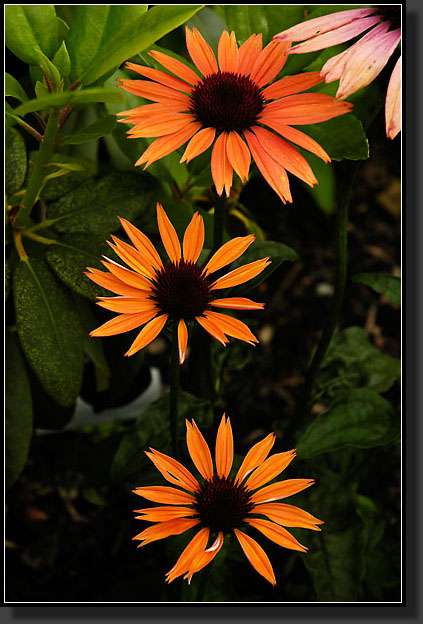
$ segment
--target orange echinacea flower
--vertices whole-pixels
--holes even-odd
[[[185,359],[188,337],[187,322],[195,320],[210,334],[224,346],[229,342],[227,335],[254,345],[259,341],[244,323],[230,316],[216,312],[214,308],[249,310],[263,309],[264,305],[243,297],[220,298],[216,291],[241,284],[260,274],[271,261],[267,257],[239,267],[216,279],[211,275],[241,256],[255,239],[254,234],[232,239],[220,247],[203,267],[197,264],[204,242],[204,219],[196,212],[186,230],[181,248],[177,234],[161,205],[157,202],[157,220],[164,247],[171,263],[164,263],[148,237],[125,219],[119,219],[134,247],[112,236],[113,242],[108,244],[128,266],[127,268],[104,256],[103,265],[108,269],[108,273],[89,267],[86,276],[99,285],[115,293],[117,297],[99,297],[98,305],[119,314],[90,333],[91,337],[108,336],[123,333],[145,325],[126,354],[132,355],[149,344],[162,330],[168,319],[178,323],[179,358],[181,365]]]
[[[330,58],[324,65],[320,73],[327,83],[340,79],[336,97],[343,99],[371,83],[383,69],[400,42],[401,36],[401,6],[389,5],[347,10],[308,20],[276,35],[273,39],[280,42],[289,41],[304,41],[289,49],[288,53],[306,53],[323,49],[348,41],[367,31],[365,35],[345,51]],[[399,57],[392,72],[387,91],[385,109],[386,135],[392,139],[401,131],[401,57]]]
[[[213,145],[211,156],[211,171],[217,194],[230,196],[234,169],[242,181],[247,180],[252,156],[261,173],[283,202],[292,201],[287,170],[311,186],[318,182],[307,161],[292,144],[293,143],[315,154],[326,162],[330,161],[329,156],[316,141],[292,126],[322,122],[349,112],[352,105],[321,93],[301,93],[324,80],[316,71],[283,78],[269,85],[285,64],[289,43],[271,42],[262,50],[262,35],[253,34],[238,48],[234,33],[223,32],[218,43],[218,62],[211,48],[197,30],[186,28],[186,39],[188,51],[201,76],[183,63],[156,50],[148,53],[172,74],[129,62],[126,66],[148,80],[120,80],[120,86],[127,91],[155,102],[119,113],[124,117],[121,121],[135,125],[128,133],[130,137],[158,137],[144,152],[135,164],[148,166],[189,142],[180,162],[188,162]]]
[[[194,422],[186,422],[187,432],[186,437],[188,450],[192,460],[202,478],[201,483],[178,461],[151,448],[146,454],[167,481],[181,489],[165,486],[137,487],[133,492],[150,501],[164,505],[134,511],[143,514],[135,518],[154,523],[132,539],[141,541],[139,547],[160,539],[183,533],[195,526],[199,529],[181,554],[173,568],[166,575],[168,584],[181,575],[190,582],[193,575],[212,561],[222,547],[225,534],[235,534],[247,558],[256,571],[274,586],[276,581],[272,566],[265,552],[259,544],[244,531],[244,527],[253,527],[282,547],[303,552],[308,551],[285,527],[299,527],[320,531],[318,525],[324,523],[300,508],[282,503],[274,502],[300,492],[314,483],[314,479],[291,479],[269,483],[287,467],[295,456],[295,449],[267,457],[275,441],[274,433],[270,434],[251,448],[234,477],[230,476],[233,460],[233,439],[230,421],[223,415],[217,434],[215,452],[215,470],[208,445]]]

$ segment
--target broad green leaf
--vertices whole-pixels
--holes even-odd
[[[361,582],[365,575],[368,562],[373,556],[373,551],[382,538],[386,527],[386,520],[381,509],[375,503],[372,499],[367,496],[357,494],[355,498],[356,502],[356,510],[362,521],[361,539],[360,544],[362,548],[362,567],[360,577]]]
[[[96,140],[99,138],[111,133],[117,124],[115,115],[105,115],[92,124],[60,139],[62,144],[79,144]]]
[[[363,129],[361,122],[351,114],[346,114],[321,123],[309,125],[303,125],[298,128],[313,138],[322,146],[332,159],[338,161],[346,159],[355,160],[367,159],[369,155],[369,150],[368,141]]]
[[[124,34],[129,28],[133,28],[134,22],[147,11],[147,5],[119,5],[115,6],[105,5],[75,5],[73,12],[70,30],[67,40],[67,45],[72,65],[71,74],[72,81],[79,78],[90,63],[98,53],[101,48],[105,45],[118,33]]]
[[[292,262],[298,260],[299,257],[296,251],[285,244],[273,241],[260,241],[256,240],[250,246],[240,257],[225,269],[225,273],[238,267],[266,257],[270,257],[271,263],[256,277],[242,285],[235,287],[237,296],[243,294],[255,288],[266,279],[284,262]]]
[[[10,104],[6,101],[5,102],[5,127],[11,127],[15,125],[20,120],[19,116],[15,115],[13,109]]]
[[[65,233],[77,232],[84,233],[100,233],[107,237],[109,233],[115,231],[121,227],[117,216],[133,221],[148,214],[155,205],[155,201],[150,175],[138,173],[121,172],[110,174],[101,179],[87,183],[72,191],[48,207],[48,218],[57,220],[54,227],[57,231]]]
[[[81,76],[83,84],[90,85],[110,71],[118,67],[121,63],[150,46],[166,34],[184,23],[201,8],[201,6],[189,5],[175,6],[167,5],[153,7],[130,22],[125,24],[120,30],[115,30],[105,38],[105,43],[100,45],[98,51],[83,71]],[[119,11],[122,7],[110,7]]]
[[[44,260],[32,258],[27,261],[20,261],[14,270],[13,285],[17,325],[22,347],[27,359],[46,391],[62,406],[71,406],[75,401],[81,386],[83,366],[82,344],[82,329],[71,299],[67,292],[54,276]]]
[[[12,275],[9,263],[7,259],[5,259],[5,300],[7,300],[10,293],[11,287],[11,281]]]
[[[5,75],[5,97],[13,97],[17,99],[21,102],[24,102],[28,100],[28,98],[23,88],[17,80],[13,76],[6,72]]]
[[[258,5],[225,5],[225,15],[228,26],[228,30],[235,32],[238,43],[241,44],[253,33],[261,33],[263,37],[263,44],[265,45],[271,41],[274,35],[288,28],[301,21],[303,13],[303,7],[299,5],[293,6],[286,6]]]
[[[321,159],[314,155],[303,151],[303,154],[311,166],[319,183],[312,188],[307,185],[304,185],[307,190],[313,198],[316,203],[323,212],[328,215],[333,214],[335,207],[335,177],[333,169],[330,163],[324,163]]]
[[[112,463],[110,472],[111,478],[115,481],[134,478],[144,467],[149,466],[150,462],[143,452],[150,446],[163,452],[170,451],[169,402],[171,394],[167,393],[145,408],[140,415],[133,429],[123,437]],[[194,419],[198,427],[210,427],[213,415],[210,403],[186,392],[180,391],[179,396],[178,429],[179,438],[183,438],[186,430],[185,425],[185,418]]]
[[[228,29],[225,20],[211,7],[206,6],[202,9],[187,22],[186,25],[189,29],[196,28],[201,33],[204,38],[216,53],[218,49],[218,42],[223,31]]]
[[[389,301],[397,305],[401,305],[401,278],[399,277],[387,274],[367,273],[362,273],[353,276],[352,280],[355,282],[361,283],[371,287],[375,292],[385,295]]]
[[[8,195],[12,195],[20,189],[25,179],[27,168],[27,156],[25,142],[19,131],[10,127],[6,129],[5,138],[5,190]]]
[[[48,174],[56,172],[65,165],[68,172],[64,175],[50,179],[44,184],[41,193],[41,197],[47,201],[53,201],[63,196],[69,192],[77,188],[95,176],[97,172],[97,168],[94,162],[69,155],[56,152],[53,156],[52,163],[57,163],[57,166],[52,166],[48,168]]]
[[[337,400],[324,412],[318,415],[308,427],[297,443],[297,454],[299,458],[304,459],[320,454],[338,450],[347,446],[352,446],[360,448],[371,448],[379,445],[381,440],[389,430],[394,414],[394,410],[388,402],[373,391],[366,388],[353,389]]]
[[[105,270],[101,263],[102,255],[111,255],[111,250],[102,236],[95,236],[91,234],[81,234],[77,233],[64,236],[59,240],[57,245],[51,245],[48,249],[46,255],[47,262],[62,282],[76,293],[94,301],[97,296],[110,296],[111,293],[93,283],[85,274],[87,266]]]
[[[324,359],[317,381],[317,386],[321,395],[333,397],[351,388],[367,387],[379,393],[386,392],[401,375],[401,365],[400,360],[383,354],[369,342],[367,333],[361,327],[350,327],[336,334],[333,338]]]
[[[124,97],[119,89],[115,88],[103,89],[105,88],[92,88],[88,89],[81,89],[74,91],[67,91],[46,96],[30,100],[20,105],[14,110],[14,114],[22,116],[34,111],[45,110],[51,107],[62,108],[69,104],[75,105],[84,104],[95,102],[124,102]]]
[[[55,10],[54,5],[5,5],[5,34],[6,46],[20,59],[29,64],[39,64],[39,58],[37,52],[38,47],[47,57],[52,58],[56,51],[60,42],[58,39],[58,22]]]
[[[26,463],[32,431],[32,402],[30,388],[24,362],[16,335],[6,330],[5,349],[5,473],[5,482],[6,488],[10,487],[17,479]]]
[[[62,78],[67,78],[69,75],[71,65],[70,64],[70,59],[69,54],[67,50],[65,41],[63,41],[60,47],[53,58],[53,62],[59,71]]]

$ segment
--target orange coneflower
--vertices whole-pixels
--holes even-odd
[[[304,510],[287,504],[274,502],[300,492],[314,483],[314,479],[291,479],[269,483],[285,469],[295,456],[295,449],[267,457],[276,439],[273,433],[254,445],[247,454],[235,476],[230,476],[233,460],[233,440],[230,420],[223,415],[217,434],[215,453],[215,472],[209,447],[195,423],[186,421],[188,450],[194,464],[203,479],[200,483],[179,461],[151,448],[146,454],[167,481],[183,489],[164,486],[138,487],[133,492],[150,501],[161,503],[165,506],[140,509],[134,512],[143,514],[135,518],[155,523],[133,538],[141,541],[140,547],[157,540],[182,533],[196,526],[200,528],[183,551],[176,563],[166,575],[168,584],[181,575],[190,582],[193,575],[212,561],[222,547],[225,534],[234,533],[251,565],[274,586],[276,581],[272,566],[264,550],[251,536],[244,532],[245,527],[254,527],[272,541],[286,548],[303,552],[308,551],[285,527],[300,527],[320,531],[318,525],[324,523]]]
[[[224,189],[229,197],[234,169],[242,181],[247,180],[252,156],[259,170],[284,203],[292,200],[287,174],[287,170],[311,186],[317,181],[306,159],[293,147],[293,143],[317,155],[327,163],[330,157],[316,141],[292,126],[322,122],[350,111],[351,105],[321,93],[300,93],[323,81],[318,71],[283,78],[269,85],[285,64],[287,51],[290,44],[273,41],[262,50],[262,35],[253,34],[238,48],[234,33],[222,32],[218,47],[218,63],[211,48],[197,30],[186,28],[186,39],[188,51],[201,76],[181,62],[161,52],[151,50],[149,54],[172,74],[128,62],[127,67],[149,80],[120,80],[120,86],[127,91],[156,102],[120,113],[124,117],[123,121],[135,125],[128,133],[130,137],[159,137],[148,147],[135,164],[147,166],[176,150],[189,141],[181,160],[188,162],[206,150],[214,143],[211,156],[211,172],[217,192],[220,196]]]
[[[91,280],[118,295],[117,297],[99,297],[98,305],[120,314],[91,332],[90,336],[108,336],[123,333],[145,325],[125,355],[130,356],[146,346],[160,333],[168,319],[177,324],[180,364],[185,358],[188,336],[187,322],[195,320],[210,334],[224,346],[229,342],[227,335],[255,345],[257,339],[243,322],[214,310],[218,308],[245,310],[261,310],[265,305],[243,297],[219,298],[217,291],[241,284],[260,274],[271,261],[267,257],[239,267],[216,279],[211,275],[239,258],[255,239],[254,234],[232,239],[220,247],[203,267],[197,264],[204,242],[204,225],[202,216],[196,212],[186,230],[183,240],[182,249],[176,232],[161,205],[157,202],[157,220],[164,247],[171,263],[164,263],[149,238],[124,218],[119,219],[134,247],[112,236],[113,242],[108,244],[127,265],[129,269],[104,256],[103,265],[108,269],[107,273],[88,267],[87,275]]]

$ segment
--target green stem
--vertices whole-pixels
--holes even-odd
[[[300,424],[299,419],[303,423],[308,420],[314,386],[321,364],[331,341],[341,313],[345,289],[347,269],[347,241],[348,209],[353,184],[360,161],[349,161],[344,166],[335,225],[336,247],[336,272],[334,293],[328,318],[317,347],[312,358],[307,372],[303,391],[296,421],[296,428]]]
[[[179,346],[178,348],[178,322],[175,320],[172,330],[171,357],[170,368],[171,366],[170,405],[170,425],[172,445],[173,452],[176,458],[180,459],[177,431],[178,413],[178,399],[180,379]]]
[[[46,164],[51,158],[53,151],[53,146],[58,130],[59,111],[51,108],[43,140],[36,156],[34,169],[30,177],[26,192],[21,204],[19,212],[14,222],[14,227],[24,227],[27,223],[33,206],[37,200],[42,184],[45,172],[44,168]]]

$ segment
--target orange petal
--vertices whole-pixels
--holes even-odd
[[[300,154],[296,148],[274,133],[262,127],[255,126],[252,130],[256,136],[262,148],[267,154],[273,158],[285,169],[289,171],[305,182],[310,186],[318,183],[309,164],[305,158]]]
[[[199,523],[199,519],[191,519],[179,518],[177,519],[161,522],[147,528],[131,539],[136,540],[143,540],[139,547],[143,546],[154,541],[168,537],[171,535],[178,535],[188,530]]]
[[[159,270],[163,268],[163,263],[157,251],[154,246],[146,235],[124,218],[118,217],[121,224],[134,246],[143,254],[145,255],[146,259],[154,268]]]
[[[197,316],[196,319],[199,324],[214,338],[224,346],[230,342],[226,336],[218,326],[218,325],[211,320],[202,316]]]
[[[105,297],[97,301],[97,305],[111,311],[119,313],[129,314],[133,314],[141,312],[147,312],[149,311],[155,314],[158,312],[156,305],[154,302],[148,299],[139,297],[136,298],[132,297],[126,297],[123,296],[119,297]]]
[[[234,529],[234,532],[246,557],[255,570],[260,574],[274,586],[276,585],[276,579],[269,559],[262,547],[252,538],[238,529]]]
[[[318,156],[325,162],[330,162],[331,160],[329,156],[321,146],[313,139],[304,133],[295,128],[286,125],[281,122],[274,120],[265,124],[283,136],[290,141],[311,152]]]
[[[204,222],[202,216],[197,212],[195,212],[185,232],[183,242],[183,256],[185,261],[195,263],[197,260],[200,254],[204,244],[205,233],[204,226]]]
[[[128,92],[150,100],[164,103],[169,102],[179,103],[186,106],[185,110],[188,110],[190,102],[189,96],[166,86],[146,80],[133,80],[117,79],[117,86]]]
[[[228,158],[231,165],[243,182],[248,180],[249,168],[251,160],[251,155],[247,146],[240,136],[236,131],[231,131],[228,136],[226,149]]]
[[[128,131],[129,138],[148,137],[157,137],[174,133],[187,128],[195,120],[195,116],[185,113],[164,113],[157,115],[155,119],[148,118],[138,123]]]
[[[232,430],[229,417],[226,421],[225,418],[225,414],[223,414],[218,430],[217,434],[215,452],[216,469],[218,477],[228,477],[233,464],[233,439]]]
[[[117,113],[115,115],[123,118],[116,120],[120,123],[135,124],[144,119],[154,117],[159,114],[166,113],[178,113],[187,111],[186,103],[181,104],[180,102],[168,102],[164,103],[157,103],[147,104],[128,110]]]
[[[237,484],[241,483],[243,479],[257,467],[263,463],[274,444],[276,438],[274,433],[271,433],[262,440],[254,445],[248,452],[243,461],[239,469],[234,482]]]
[[[145,295],[151,292],[152,286],[150,280],[139,274],[125,267],[105,256],[102,256],[106,259],[102,263],[116,278],[132,287],[137,293],[128,293],[128,296],[140,296]],[[117,293],[120,294],[127,294],[125,293]]]
[[[257,35],[253,34],[239,47],[238,73],[246,76],[250,74],[257,59],[262,50],[262,35],[261,33]]]
[[[268,121],[278,120],[285,124],[298,125],[319,123],[350,112],[352,108],[352,104],[337,99],[322,93],[301,93],[296,95],[288,96],[282,99],[267,104],[259,119],[262,124]]]
[[[208,528],[202,528],[192,539],[182,552],[175,565],[166,575],[167,577],[167,582],[170,583],[178,577],[187,572],[191,563],[195,556],[204,550],[208,541],[210,532]]]
[[[217,194],[222,195],[224,188],[228,198],[232,184],[232,178],[233,170],[227,155],[227,151],[226,147],[228,134],[226,132],[222,132],[216,140],[212,151],[211,160],[211,171]]]
[[[204,479],[213,479],[213,466],[212,459],[209,448],[204,438],[193,420],[191,425],[186,419],[187,435],[186,437],[188,449],[193,462]]]
[[[220,70],[222,72],[231,72],[236,73],[238,70],[238,48],[235,37],[235,33],[231,31],[231,36],[227,30],[223,31],[218,44],[218,58]]]
[[[85,272],[85,275],[93,282],[119,295],[136,296],[140,293],[139,289],[131,286],[114,276],[94,268],[89,268],[89,272]]]
[[[283,203],[292,202],[292,197],[290,191],[288,179],[285,169],[265,152],[253,132],[245,131],[244,134],[254,160],[258,168],[266,180],[279,196]]]
[[[138,250],[135,249],[130,245],[112,235],[112,238],[115,244],[113,244],[107,241],[109,245],[122,260],[134,270],[142,275],[142,276],[152,278],[155,276],[155,272],[151,267],[144,259]]]
[[[283,78],[275,82],[264,89],[263,90],[263,95],[267,101],[268,100],[285,97],[297,93],[304,91],[318,84],[324,80],[319,71],[314,72],[307,72]]]
[[[265,304],[263,303],[258,303],[246,298],[240,297],[236,297],[232,298],[228,298],[218,299],[210,302],[211,306],[224,308],[229,309],[254,310],[263,309]]]
[[[285,529],[281,526],[267,520],[255,518],[254,519],[246,518],[244,521],[258,530],[272,541],[286,548],[303,552],[306,552],[308,549],[302,545]]]
[[[192,516],[197,514],[195,509],[186,507],[168,506],[161,506],[157,507],[147,508],[133,511],[140,512],[142,515],[134,517],[137,519],[153,522],[162,522],[172,520],[179,518]]]
[[[243,283],[255,277],[263,271],[271,262],[268,258],[263,258],[234,269],[214,282],[210,288],[210,290],[229,288]]]
[[[275,41],[271,41],[260,53],[256,59],[252,69],[250,78],[259,86],[262,86],[269,83],[281,70],[287,59],[287,55],[284,53],[290,48],[290,43]]]
[[[251,502],[256,504],[270,502],[282,499],[295,494],[305,489],[314,483],[314,479],[290,479],[268,485],[254,493],[251,497]]]
[[[245,484],[245,487],[249,490],[254,490],[264,485],[277,476],[286,468],[296,455],[295,450],[294,450],[276,454],[268,458],[250,475]]]
[[[152,57],[167,69],[191,85],[197,84],[200,80],[199,76],[191,69],[186,65],[180,61],[161,52],[155,50],[151,50],[148,54]]]
[[[215,128],[204,128],[195,134],[192,138],[188,144],[184,153],[179,163],[186,162],[190,162],[194,158],[209,148],[213,141],[215,136],[216,132]]]
[[[180,319],[178,326],[178,339],[179,359],[179,363],[182,365],[185,359],[186,355],[187,344],[188,338],[188,333],[186,325],[183,319]]]
[[[147,163],[144,169],[151,165],[154,162],[176,150],[192,137],[201,127],[201,122],[195,122],[173,134],[158,138],[145,150],[140,158],[136,161],[135,166]]]
[[[132,355],[140,350],[152,342],[160,332],[163,328],[167,320],[168,316],[166,313],[162,315],[158,316],[149,322],[140,332],[128,351],[124,354],[128,356]]]
[[[127,332],[141,326],[152,319],[157,312],[154,310],[149,310],[135,314],[122,314],[113,318],[94,330],[90,332],[90,336],[93,337],[109,336]]]
[[[199,483],[191,473],[179,462],[173,458],[154,449],[150,448],[151,452],[146,452],[146,454],[156,467],[163,475],[167,479],[174,484],[193,492],[197,491],[200,487]],[[172,482],[169,478],[169,475],[173,478]]]
[[[193,88],[177,78],[159,70],[149,67],[127,62],[125,67],[156,82],[181,91],[190,93]]]
[[[323,524],[323,521],[316,518],[307,512],[295,506],[279,503],[264,503],[266,504],[257,505],[252,509],[250,513],[266,515],[271,521],[284,526],[305,528],[313,530],[320,530],[320,528],[314,525]]]
[[[208,318],[215,322],[221,329],[224,333],[228,335],[246,342],[254,346],[258,341],[247,326],[242,322],[235,318],[216,312],[208,311],[203,314]]]
[[[203,270],[203,274],[206,275],[217,271],[221,268],[229,264],[242,255],[255,239],[255,235],[251,234],[246,236],[233,238],[220,247],[213,255],[206,265]]]
[[[161,204],[157,202],[157,218],[160,234],[166,251],[171,261],[176,264],[181,260],[181,249],[177,233],[166,214]]]
[[[186,29],[186,45],[191,58],[196,66],[204,76],[218,72],[218,68],[215,56],[211,48],[204,39],[197,29],[193,28],[192,33],[187,26]]]
[[[209,548],[195,556],[190,564],[188,572],[184,577],[184,579],[188,578],[188,583],[190,584],[193,574],[201,570],[213,560],[220,550],[223,544],[224,539],[223,532],[219,532],[215,541]]]
[[[167,486],[148,486],[146,487],[138,487],[134,490],[132,492],[150,501],[164,504],[177,505],[195,504],[195,497],[181,490]]]

